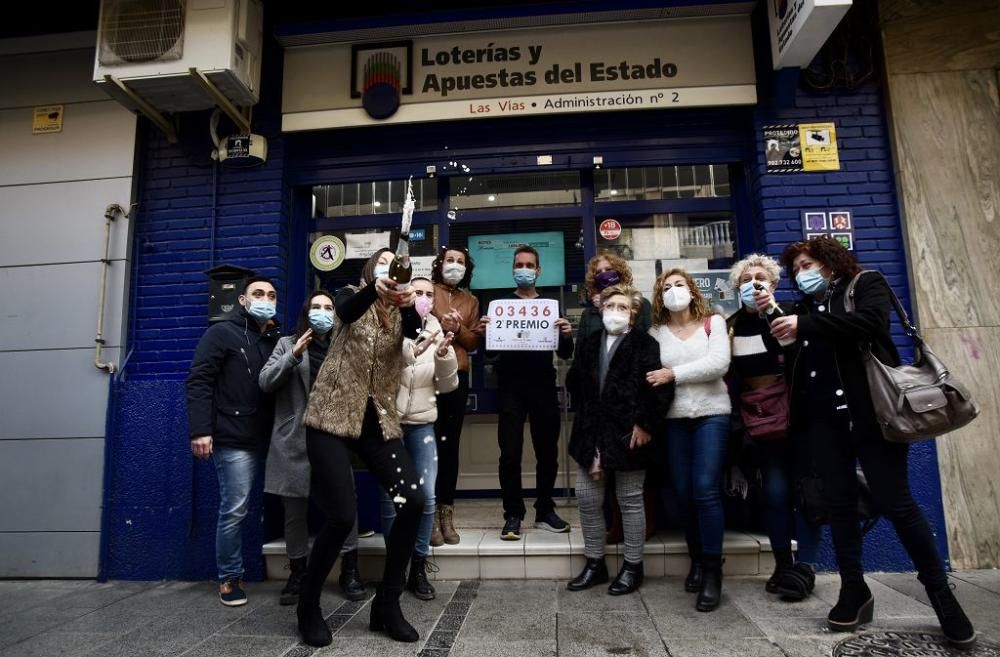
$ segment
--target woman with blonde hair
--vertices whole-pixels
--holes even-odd
[[[743,308],[728,319],[732,350],[730,380],[739,399],[740,409],[735,414],[741,421],[744,436],[749,440],[759,465],[766,507],[766,526],[776,566],[765,587],[768,592],[779,594],[784,601],[802,600],[812,592],[815,582],[815,566],[821,534],[820,526],[806,523],[800,512],[793,513],[792,492],[798,475],[808,470],[808,454],[804,446],[798,446],[789,430],[788,386],[784,376],[784,349],[770,333],[770,322],[792,309],[779,309],[772,298],[780,278],[781,266],[770,256],[753,253],[731,267],[728,283],[739,292]],[[798,539],[798,561],[794,561],[791,546],[793,535]]]
[[[699,592],[696,607],[700,611],[712,611],[719,605],[721,594],[722,548],[724,525],[721,497],[721,481],[729,432],[731,403],[723,378],[730,364],[730,346],[724,318],[712,314],[689,273],[675,267],[659,275],[654,288],[652,335],[659,343],[662,368],[647,373],[647,380],[655,386],[675,383],[675,398],[666,417],[666,453],[673,487],[679,504],[692,564],[684,585],[688,592]]]

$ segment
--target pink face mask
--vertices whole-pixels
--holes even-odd
[[[426,296],[417,296],[415,300],[415,308],[420,317],[423,318],[432,310],[433,304],[433,298]]]

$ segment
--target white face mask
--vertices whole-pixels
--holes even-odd
[[[692,299],[690,291],[685,287],[677,287],[675,286],[663,292],[663,302],[665,307],[672,312],[677,312],[689,307]]]
[[[618,335],[622,333],[629,327],[630,319],[630,314],[626,312],[614,311],[604,311],[602,318],[603,324],[607,332],[611,335]]]
[[[450,285],[457,285],[464,277],[466,272],[466,268],[464,265],[457,263],[445,263],[442,268],[442,277],[444,281]]]

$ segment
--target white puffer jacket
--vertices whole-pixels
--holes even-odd
[[[414,354],[416,343],[412,338],[404,338],[403,345],[404,367],[397,399],[397,408],[400,414],[401,423],[411,425],[433,423],[437,418],[436,393],[446,393],[455,390],[458,385],[458,367],[456,353],[450,345],[445,356],[441,357],[437,354],[439,346],[444,339],[439,322],[432,314],[425,317],[423,334],[430,335],[438,332],[434,339],[435,344],[415,358]]]

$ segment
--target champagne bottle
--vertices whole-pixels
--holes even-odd
[[[412,188],[412,176],[408,182],[402,216],[401,228],[395,256],[389,267],[389,278],[398,284],[398,289],[404,289],[409,286],[413,273],[409,252],[409,246],[410,230],[415,204]]]
[[[777,318],[785,316],[784,312],[777,303],[772,294],[769,306],[770,310],[764,314],[764,316],[770,325]],[[763,284],[757,281],[753,281],[753,286],[756,291],[765,292],[766,288]],[[784,340],[777,340],[781,346],[788,346],[794,343],[796,339],[786,339]]]

